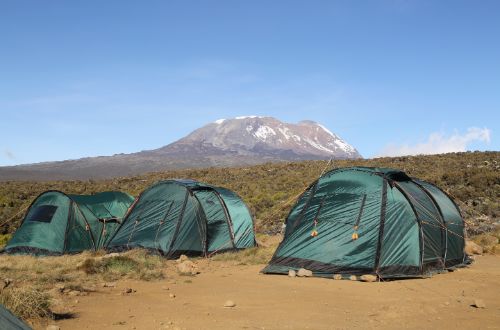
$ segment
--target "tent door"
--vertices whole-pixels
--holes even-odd
[[[202,207],[206,218],[207,228],[207,251],[208,253],[234,248],[234,244],[231,235],[231,231],[228,216],[224,207],[218,195],[213,190],[200,190],[195,192],[195,195]]]

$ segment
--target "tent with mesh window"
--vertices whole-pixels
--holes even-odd
[[[107,250],[118,251],[139,247],[153,251],[168,258],[175,258],[182,254],[190,255],[207,256],[218,252],[248,248],[256,245],[255,239],[253,219],[249,210],[240,197],[230,190],[191,180],[167,180],[156,183],[141,193],[136,202],[111,240]]]
[[[424,276],[463,264],[465,260],[464,247],[464,223],[459,208],[447,194],[433,184],[408,177],[404,172],[385,168],[352,167],[336,169],[326,173],[310,186],[298,200],[287,217],[284,238],[263,273],[287,273],[291,269],[305,268],[311,270],[315,276],[329,277],[335,274],[355,275],[373,274],[383,278],[412,277]]]
[[[118,227],[122,219],[135,199],[126,193],[113,191],[100,193],[92,195],[71,195],[58,191],[46,191],[37,197],[29,208],[21,224],[5,247],[5,252],[46,255],[59,255],[67,253],[76,253],[86,250],[97,250],[105,246]]]

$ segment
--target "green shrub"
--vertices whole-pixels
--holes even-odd
[[[0,234],[0,249],[4,247],[5,247],[5,246],[10,239],[11,238],[11,234]]]

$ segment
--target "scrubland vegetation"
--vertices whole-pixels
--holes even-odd
[[[363,160],[337,160],[330,164],[326,161],[310,161],[287,163],[274,163],[248,167],[196,169],[158,172],[135,176],[104,180],[37,182],[26,182],[18,181],[4,182],[0,184],[0,234],[8,234],[13,232],[22,218],[25,210],[37,195],[48,189],[62,190],[67,193],[90,194],[107,190],[121,190],[136,196],[149,185],[159,180],[174,178],[190,178],[216,185],[224,186],[237,192],[249,206],[256,219],[258,232],[267,233],[274,233],[278,232],[285,217],[296,197],[326,169],[350,166],[367,166],[399,168],[412,176],[429,181],[439,186],[452,196],[460,207],[469,225],[468,229],[470,234],[479,234],[493,229],[500,216],[500,152],[468,152],[438,155],[383,158]],[[0,235],[0,245],[4,238]]]

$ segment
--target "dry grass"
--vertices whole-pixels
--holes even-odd
[[[34,287],[23,287],[19,288],[6,288],[0,292],[0,303],[7,307],[12,312],[19,317],[26,319],[48,318],[52,316],[50,309],[50,296],[46,293]]]
[[[233,262],[238,265],[250,265],[267,264],[271,258],[275,251],[282,238],[281,236],[277,235],[270,236],[266,235],[257,235],[257,241],[260,247],[251,248],[235,252],[228,252],[219,254],[212,257],[211,260],[214,261]]]
[[[480,235],[473,237],[473,241],[480,245],[483,249],[484,253],[486,253],[500,255],[500,227],[496,229],[496,230],[489,233]]]
[[[0,249],[4,248],[4,247],[10,239],[11,238],[11,234],[0,234]]]
[[[105,256],[101,253],[94,253],[86,252],[76,255],[70,255],[58,257],[39,257],[16,255],[0,255],[0,280],[9,279],[13,282],[6,288],[0,291],[0,302],[24,320],[51,317],[55,315],[50,310],[50,301],[61,293],[55,288],[62,284],[66,289],[83,292],[89,287],[95,287],[100,282],[114,281],[123,278],[149,281],[163,279],[167,261],[159,256],[149,255],[145,250],[133,250],[122,254],[109,257]]]
[[[42,318],[55,317],[59,314],[51,311],[51,301],[56,309],[60,305],[64,306],[65,297],[60,288],[71,291],[85,292],[87,288],[95,288],[100,287],[102,283],[124,279],[131,279],[148,281],[164,279],[167,269],[174,270],[176,263],[165,259],[159,256],[149,254],[146,250],[137,249],[118,254],[106,255],[100,251],[96,253],[86,252],[75,255],[67,255],[59,257],[38,257],[19,255],[0,255],[0,284],[2,279],[9,279],[13,282],[0,293],[0,302],[24,320],[32,320]],[[259,239],[261,247],[215,256],[212,260],[235,262],[242,265],[267,263],[279,242],[279,238],[262,235]],[[172,277],[177,273],[172,272]],[[204,259],[194,259],[200,261]]]
[[[77,269],[82,271],[88,275],[99,275],[105,280],[116,280],[124,277],[129,278],[145,280],[153,280],[165,278],[164,277],[163,269],[165,265],[165,260],[158,256],[150,255],[144,250],[133,250],[121,255],[119,255],[107,258],[99,257],[95,258],[91,257],[86,259],[78,265]]]
[[[143,250],[133,250],[120,255],[106,258],[98,254],[87,252],[76,255],[71,255],[60,257],[38,257],[15,255],[0,255],[0,278],[11,278],[19,285],[31,284],[44,289],[50,289],[57,283],[73,284],[114,280],[121,278],[129,278],[145,280],[162,279],[166,261],[159,256],[149,255]]]

